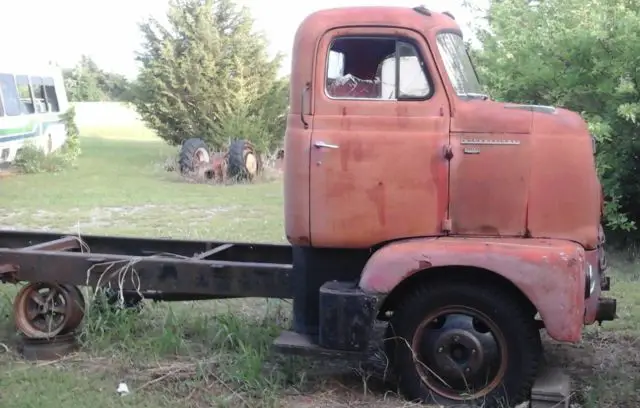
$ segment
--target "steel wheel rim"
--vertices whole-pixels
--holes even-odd
[[[438,309],[425,317],[417,328],[412,339],[411,348],[417,371],[421,381],[431,391],[443,397],[457,401],[471,400],[485,397],[501,383],[505,376],[507,364],[507,344],[503,333],[493,321],[485,314],[473,308],[462,306],[450,306]],[[442,322],[437,323],[433,322],[440,317],[453,315],[457,316],[462,315],[479,321],[473,320],[474,330],[470,331],[471,335],[456,327],[447,327],[449,316]],[[475,385],[478,379],[486,370],[485,363],[499,356],[500,365],[492,370],[493,374],[490,378],[485,377],[488,383],[477,391],[469,390],[469,385]],[[497,350],[488,350],[490,344],[476,334],[486,330],[493,336]],[[427,363],[423,361],[422,354],[425,350],[428,355]],[[435,323],[440,328],[432,329],[427,327],[430,323]],[[455,387],[461,384],[466,384],[466,391]],[[454,366],[449,370],[444,370],[443,361],[449,366]],[[462,355],[467,357],[467,361],[453,357]],[[483,330],[475,330],[476,325]],[[433,332],[425,334],[425,329]],[[425,341],[424,335],[431,338]],[[458,346],[464,346],[462,352]]]
[[[257,159],[253,152],[249,151],[246,155],[245,160],[245,165],[250,176],[255,176],[257,172],[258,166]]]
[[[194,153],[193,160],[193,165],[194,169],[196,169],[200,167],[203,163],[206,163],[210,161],[210,158],[208,152],[203,147],[197,149]]]
[[[17,328],[27,337],[34,338],[49,338],[54,337],[59,334],[66,328],[73,313],[71,305],[70,294],[60,285],[44,283],[30,283],[23,287],[17,295],[14,310],[14,315]]]
[[[70,297],[70,306],[71,313],[64,331],[69,332],[74,330],[79,327],[82,322],[84,318],[85,304],[84,296],[81,291],[80,288],[74,285],[60,285],[66,290]]]

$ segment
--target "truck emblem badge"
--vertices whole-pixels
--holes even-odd
[[[520,145],[521,142],[518,140],[502,140],[480,139],[461,139],[461,144],[464,145],[476,144],[479,145]]]

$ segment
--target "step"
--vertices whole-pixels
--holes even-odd
[[[569,376],[561,369],[556,367],[544,367],[540,372],[532,388],[531,397],[531,408],[570,408],[570,392],[571,384]]]
[[[353,360],[362,360],[368,357],[366,353],[353,352],[327,349],[319,346],[311,336],[306,335],[290,331],[283,331],[278,338],[274,341],[273,346],[275,350],[283,354],[290,354],[303,356],[307,356],[344,359]]]

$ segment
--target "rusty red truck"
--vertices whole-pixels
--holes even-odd
[[[293,327],[274,342],[278,351],[356,357],[364,355],[370,347],[374,325],[382,322],[386,325],[385,350],[406,399],[450,404],[481,401],[487,406],[511,405],[528,398],[542,360],[541,328],[557,341],[578,343],[584,326],[616,318],[616,301],[601,294],[609,288],[603,245],[601,188],[595,168],[593,141],[585,121],[576,113],[559,108],[497,102],[484,94],[455,18],[423,8],[359,7],[324,10],[311,14],[299,26],[293,46],[289,113],[285,138],[284,221],[288,245],[89,236],[76,237],[52,233],[9,231],[0,232],[0,273],[5,282],[27,281],[16,300],[15,318],[21,331],[31,337],[55,336],[76,329],[82,316],[73,304],[83,301],[73,285],[97,286],[99,281],[117,281],[104,265],[136,259],[141,295],[147,298],[166,300],[242,297],[293,298]],[[66,302],[68,317],[52,331],[37,327],[26,306],[43,286],[55,289]],[[123,288],[130,292],[135,288],[127,281]]]

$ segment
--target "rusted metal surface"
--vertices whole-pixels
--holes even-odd
[[[507,371],[508,359],[507,342],[502,332],[496,323],[479,311],[468,307],[453,306],[435,310],[424,318],[414,333],[411,343],[411,348],[416,356],[415,366],[421,380],[429,389],[441,396],[456,401],[468,401],[486,397],[492,391],[501,384]],[[451,386],[458,383],[459,387]],[[476,329],[482,327],[482,332]]]
[[[224,244],[216,247],[208,251],[202,253],[196,256],[197,259],[205,259],[209,258],[218,253],[226,250],[232,247],[234,245],[230,243],[228,244]]]
[[[25,360],[44,360],[46,361],[57,360],[75,351],[79,348],[79,344],[74,334],[69,332],[69,334],[61,335],[48,339],[34,339],[23,336],[19,339],[18,350]]]
[[[194,296],[211,295],[231,297],[262,297],[291,298],[290,273],[292,268],[290,264],[257,263],[251,262],[189,259],[166,256],[142,257],[110,254],[69,252],[10,249],[0,249],[0,260],[20,266],[14,274],[16,279],[21,281],[62,283],[76,285],[102,286],[107,284],[127,290],[134,290],[181,294],[189,294]]]
[[[227,166],[228,168],[226,153],[213,153],[210,158],[210,161],[204,169],[204,174],[206,179],[210,180],[217,183],[225,183],[227,180]]]
[[[495,236],[527,236],[574,240],[589,249],[596,248],[601,209],[600,192],[589,133],[585,123],[577,114],[561,109],[552,114],[548,113],[510,110],[508,115],[504,113],[504,105],[496,101],[456,101],[456,115],[452,119],[451,143],[454,147],[454,155],[461,160],[451,160],[450,185],[450,215],[453,220],[452,234]],[[471,145],[478,148],[478,154],[465,156],[463,142],[471,138],[476,142]],[[481,144],[492,140],[497,141],[514,140],[518,145],[510,145],[494,143]],[[523,125],[518,129],[517,120]]]
[[[44,242],[23,248],[25,250],[66,251],[74,249],[80,249],[80,244],[81,240],[77,237],[71,236],[61,238],[51,241]]]
[[[229,243],[229,242],[159,238],[117,237],[89,235],[83,235],[79,237],[88,247],[92,253],[103,253],[115,255],[147,256],[152,255],[161,255],[185,257],[193,257]],[[233,245],[224,251],[220,251],[208,259],[241,261],[248,262],[260,262],[280,264],[292,264],[292,250],[290,245],[232,242]],[[27,231],[6,231],[0,230],[0,248],[9,248],[18,249],[57,240],[69,235],[59,233]],[[0,265],[9,263],[0,257]]]
[[[432,26],[456,28],[450,18],[434,13],[429,18],[408,8],[380,7],[362,7],[322,11],[311,15],[301,25],[294,40],[291,92],[291,106],[285,143],[285,207],[287,236],[292,244],[336,247],[363,248],[391,239],[409,236],[440,234],[447,203],[447,163],[442,147],[448,143],[449,101],[440,81],[432,58],[425,58],[425,63],[435,75],[431,75],[435,94],[428,100],[401,103],[391,100],[331,99],[325,93],[326,61],[333,38],[345,35],[384,35],[405,37],[414,41],[421,55],[429,56],[431,52],[422,34]],[[312,147],[320,140],[340,147],[334,150]],[[306,130],[300,120],[301,112],[310,125]],[[420,214],[407,223],[405,214]],[[311,85],[309,92],[303,92],[306,83]]]
[[[314,338],[308,335],[297,333],[293,331],[283,331],[274,342],[273,346],[279,353],[304,356],[311,356],[323,358],[329,358],[350,361],[365,361],[368,356],[361,352],[327,349],[319,346]]]
[[[434,93],[428,100],[416,100],[406,103],[388,100],[336,99],[325,94],[325,62],[333,39],[347,35],[363,36],[371,33],[372,28],[352,27],[329,30],[319,41],[316,71],[324,73],[314,78],[314,111],[310,158],[310,227],[312,245],[357,248],[372,246],[388,240],[421,235],[438,235],[442,233],[442,220],[446,218],[448,161],[442,151],[449,139],[449,102],[437,77],[432,78]],[[420,34],[407,28],[375,27],[377,35],[400,36],[412,40],[422,55],[429,55],[430,51]],[[337,145],[337,149],[314,148],[319,141]],[[430,72],[435,72],[433,61],[427,57],[425,62]],[[380,58],[394,50],[392,41],[389,49],[379,51]],[[409,222],[407,214],[415,214]]]
[[[585,253],[583,248],[575,243],[560,240],[480,239],[441,238],[437,239],[414,239],[396,242],[382,248],[372,255],[364,269],[359,283],[363,290],[374,293],[390,293],[400,282],[418,272],[427,273],[437,267],[455,266],[479,267],[498,274],[513,282],[538,310],[550,336],[559,341],[580,341],[585,309]]]
[[[26,338],[52,338],[58,335],[70,332],[76,328],[82,319],[78,314],[77,308],[71,291],[66,290],[62,285],[40,282],[32,282],[22,287],[16,296],[13,309],[15,323],[17,328]]]
[[[61,285],[64,290],[69,294],[69,298],[71,307],[72,314],[67,325],[66,331],[71,332],[75,331],[81,324],[84,318],[86,305],[83,293],[78,286],[72,285]]]
[[[354,7],[320,11],[306,18],[299,27],[294,41],[290,96],[291,103],[285,140],[286,152],[285,194],[286,234],[291,244],[330,247],[364,248],[399,238],[446,235],[550,238],[577,241],[589,250],[595,248],[601,208],[601,192],[595,169],[591,140],[586,124],[576,113],[550,107],[505,104],[485,99],[460,97],[449,76],[437,39],[442,32],[460,34],[460,29],[454,20],[440,13],[421,14],[409,8],[389,7]],[[427,99],[400,101],[348,96],[352,99],[329,97],[325,89],[329,81],[326,77],[329,48],[341,37],[370,35],[400,38],[414,44],[424,64],[434,92]],[[377,83],[379,73],[364,70],[365,62],[379,59],[384,51],[379,48],[372,50],[353,51],[352,62],[343,62],[361,83]],[[338,148],[314,148],[318,141]],[[373,91],[362,85],[359,93]]]
[[[601,270],[599,260],[599,254],[597,250],[592,250],[590,251],[585,251],[585,260],[596,272],[595,278],[599,281],[594,282],[595,288],[594,292],[585,301],[585,306],[584,323],[588,325],[592,324],[596,321],[596,317],[598,310],[600,296],[602,294],[600,278],[604,271]]]
[[[0,263],[0,282],[7,283],[16,283],[15,277],[15,273],[18,271],[19,267],[18,265],[10,264],[4,264]]]

